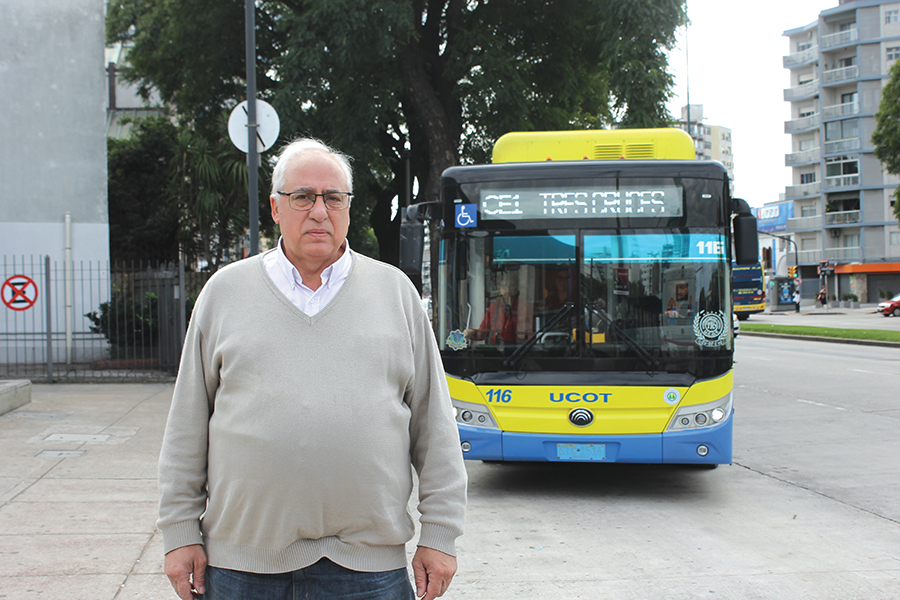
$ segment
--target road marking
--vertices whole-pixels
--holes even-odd
[[[836,410],[842,410],[840,411],[846,410],[845,408],[826,404],[807,400],[801,399],[797,399],[798,402],[809,404],[822,407],[832,408]]]
[[[858,369],[849,369],[850,371],[869,374],[888,375],[898,375],[898,373],[888,372],[883,372],[873,371]]]

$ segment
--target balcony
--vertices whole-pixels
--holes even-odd
[[[813,183],[790,186],[786,187],[785,193],[787,197],[816,195],[820,193],[821,189],[821,182],[813,182]]]
[[[855,150],[859,150],[861,146],[861,142],[859,138],[850,138],[846,139],[838,140],[827,142],[825,144],[825,153],[828,154],[841,153]]]
[[[801,265],[802,264],[818,264],[822,259],[822,251],[818,250],[800,250],[797,257]],[[794,253],[789,253],[789,257]]]
[[[852,211],[828,212],[824,215],[824,223],[826,226],[831,225],[843,225],[859,223],[861,222],[861,210],[850,210]]]
[[[822,75],[822,84],[824,85],[833,84],[854,79],[858,77],[859,67],[856,65],[825,71]]]
[[[820,159],[820,148],[816,148],[810,150],[791,153],[785,155],[785,166],[791,166],[799,164],[815,162]]]
[[[858,30],[856,28],[820,37],[820,45],[822,49],[830,48],[841,45],[850,43],[858,40]]]
[[[823,118],[832,118],[858,114],[859,112],[859,102],[851,102],[842,104],[824,107],[822,112]]]
[[[818,47],[814,46],[805,50],[785,56],[783,58],[783,68],[790,69],[790,68],[814,61],[818,55]]]
[[[785,128],[784,126],[785,133],[794,133],[800,131],[818,127],[820,120],[820,116],[817,114],[787,121],[785,123]]]
[[[813,95],[818,92],[819,84],[819,80],[812,80],[812,81],[790,88],[784,90],[784,101],[790,101],[800,98]]]
[[[837,188],[856,187],[860,186],[860,178],[858,174],[853,175],[847,175],[832,177],[825,177],[825,190],[832,190]]]
[[[818,216],[792,218],[787,219],[786,228],[787,231],[814,230],[822,229],[823,219],[821,215],[817,215]]]
[[[825,258],[831,260],[854,260],[862,258],[862,248],[857,246],[858,247],[849,247],[829,248],[825,250]]]

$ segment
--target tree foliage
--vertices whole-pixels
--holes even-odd
[[[890,70],[890,78],[887,84],[883,87],[879,109],[875,114],[876,126],[871,138],[874,146],[874,154],[882,163],[887,172],[894,175],[900,175],[900,61],[896,61]],[[900,221],[900,187],[894,191],[895,202],[893,208],[895,217]]]
[[[108,190],[110,241],[110,256],[113,261],[141,261],[152,264],[174,261],[178,258],[178,227],[179,217],[177,205],[171,201],[167,193],[176,132],[175,126],[167,119],[153,118],[139,121],[132,126],[132,135],[126,139],[108,139]]]
[[[673,47],[676,28],[685,22],[684,0],[520,0],[513,2],[478,0],[265,0],[257,2],[257,78],[261,97],[273,103],[280,116],[284,139],[306,134],[318,137],[356,158],[353,223],[368,220],[378,238],[381,259],[395,261],[399,221],[392,213],[392,199],[422,201],[438,199],[442,170],[457,163],[488,162],[493,141],[508,131],[665,126],[671,121],[664,106],[672,86],[665,49]],[[146,88],[154,87],[191,120],[205,120],[218,108],[243,100],[243,3],[239,0],[117,0],[108,4],[107,39],[132,43],[130,77]]]
[[[128,139],[108,139],[110,238],[111,258],[116,261],[141,261],[151,264],[174,261],[179,258],[179,249],[184,252],[188,264],[202,263],[210,271],[235,258],[228,253],[239,246],[247,226],[247,167],[245,156],[231,144],[222,127],[227,115],[219,114],[220,126],[205,130],[189,123],[176,124],[164,117],[137,120]],[[260,229],[262,234],[271,234],[273,227],[268,205],[268,168],[260,168]]]

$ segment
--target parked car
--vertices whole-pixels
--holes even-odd
[[[877,311],[886,317],[892,315],[896,317],[900,317],[900,293],[889,300],[879,303]]]
[[[737,337],[740,331],[740,326],[739,319],[736,313],[732,313],[733,319],[733,327],[734,337]]]

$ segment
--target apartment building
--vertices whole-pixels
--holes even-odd
[[[787,220],[785,232],[796,244],[797,252],[789,255],[785,266],[799,262],[799,272],[804,281],[804,290],[827,284],[830,293],[840,299],[844,293],[853,293],[863,302],[877,302],[887,291],[900,292],[900,226],[892,212],[893,194],[899,179],[885,173],[879,160],[874,156],[871,138],[884,84],[888,81],[888,69],[900,56],[900,2],[877,0],[841,1],[838,6],[821,12],[815,22],[783,32],[790,42],[789,54],[783,57],[783,66],[790,71],[790,87],[784,90],[784,99],[791,104],[791,119],[785,122],[785,132],[791,135],[791,152],[785,156],[785,164],[792,170],[792,184],[785,189],[784,200],[793,205],[793,217]],[[822,262],[827,260],[835,272],[826,278],[820,274]]]
[[[689,133],[694,141],[696,159],[720,161],[726,168],[731,182],[734,178],[734,166],[731,141],[731,129],[721,126],[705,124],[702,104],[690,104],[681,108],[681,117],[678,127]]]

